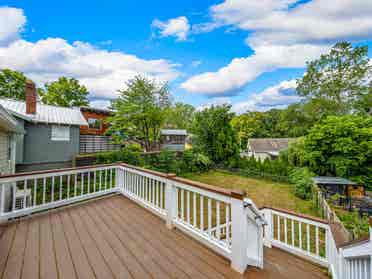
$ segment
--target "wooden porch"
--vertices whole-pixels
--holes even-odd
[[[230,268],[230,262],[176,229],[172,230],[167,229],[163,220],[121,195],[112,195],[80,204],[66,207],[14,221],[0,228],[0,278],[69,278],[222,278],[328,278],[322,269],[308,262],[275,248],[265,250],[265,260],[264,269],[248,268],[244,276],[237,273]]]

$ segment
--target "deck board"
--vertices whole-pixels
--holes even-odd
[[[27,222],[29,222],[29,227],[27,236],[23,267],[22,274],[22,278],[27,279],[39,279],[39,223],[37,219],[32,219]]]
[[[264,270],[249,267],[243,276],[231,270],[229,261],[220,256],[178,230],[168,230],[161,219],[122,196],[111,196],[85,203],[10,223],[6,226],[2,226],[0,232],[0,279],[7,278],[28,278],[32,279],[41,278],[139,278],[194,278],[211,279],[254,278],[277,279],[314,278],[323,279],[328,278],[322,269],[308,262],[275,248],[265,250]]]

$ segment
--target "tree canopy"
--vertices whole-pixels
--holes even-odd
[[[334,45],[334,46],[328,54],[323,54],[319,59],[309,62],[304,76],[297,81],[297,91],[299,95],[305,97],[305,101],[309,104],[314,115],[316,115],[320,118],[329,115],[341,115],[357,111],[364,112],[371,107],[371,85],[372,75],[370,61],[368,55],[368,46],[358,46],[353,48],[351,44],[347,42],[341,42]]]
[[[188,104],[180,103],[178,102],[169,108],[168,114],[166,122],[166,126],[170,128],[185,129],[189,130],[193,120],[195,109],[192,105]]]
[[[315,125],[310,130],[307,136],[288,150],[288,155],[291,162],[298,166],[308,166],[312,171],[318,175],[332,175],[350,178],[370,186],[372,185],[372,117],[368,116],[344,115],[346,116],[330,116]]]
[[[39,94],[43,103],[51,105],[56,105],[65,107],[82,106],[88,106],[89,103],[87,97],[89,93],[86,87],[80,84],[78,80],[73,78],[61,77],[56,81],[44,84],[45,89],[39,89]]]
[[[223,105],[221,106],[212,106],[196,113],[191,131],[193,135],[193,147],[203,153],[210,158],[216,163],[225,163],[230,159],[238,155],[239,151],[239,147],[236,133],[231,124],[231,121],[234,115],[230,111],[231,105]]]
[[[119,91],[120,95],[116,100],[112,101],[112,108],[115,112],[114,116],[109,119],[111,126],[109,132],[117,135],[120,140],[125,139],[129,139],[137,141],[148,151],[152,148],[154,143],[158,142],[160,135],[160,130],[163,126],[166,120],[168,110],[170,106],[170,95],[167,84],[160,85],[145,77],[137,76],[128,82],[126,88]]]
[[[0,71],[0,97],[10,98],[20,100],[25,100],[25,83],[27,79],[27,77],[21,72],[15,71],[8,69],[4,69]]]

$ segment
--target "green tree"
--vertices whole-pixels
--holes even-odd
[[[226,163],[231,159],[237,156],[239,152],[239,147],[236,133],[231,124],[231,121],[234,115],[230,111],[231,105],[223,105],[221,106],[213,106],[202,111],[196,112],[192,128],[192,132],[194,136],[193,141],[193,146],[202,153],[209,157],[214,163]]]
[[[371,84],[368,82],[372,79],[371,70],[371,66],[369,63],[368,50],[368,46],[361,46],[353,48],[351,44],[346,42],[340,42],[335,45],[328,54],[321,55],[319,59],[308,63],[306,72],[302,79],[297,80],[297,93],[305,98],[309,110],[320,119],[328,115],[341,115],[352,112],[356,110],[365,110],[365,103],[370,98],[371,93],[370,88]]]
[[[334,116],[330,116],[312,127],[308,134],[304,139],[304,141],[297,144],[293,150],[289,149],[288,152],[296,152],[296,155],[290,154],[287,156],[291,156],[292,160],[301,164],[309,166],[310,170],[319,175],[332,175],[350,178],[371,187],[372,185],[372,117],[366,116],[345,115],[340,117]]]
[[[45,89],[39,89],[39,94],[43,103],[51,105],[56,105],[65,107],[82,106],[88,106],[89,103],[87,97],[89,93],[87,89],[84,85],[80,85],[78,80],[72,78],[60,77],[58,80],[44,85]]]
[[[139,142],[148,152],[153,147],[154,143],[158,142],[160,135],[160,128],[164,125],[170,105],[170,96],[167,84],[159,85],[155,82],[141,76],[137,76],[128,82],[126,88],[119,91],[120,94],[118,98],[112,102],[112,108],[115,112],[114,116],[108,119],[111,125],[109,132],[119,136],[119,139],[129,139]]]
[[[195,109],[192,105],[181,103],[176,103],[174,106],[170,107],[167,118],[166,122],[166,126],[170,128],[186,129],[189,130],[192,123],[195,111]]]
[[[10,98],[20,100],[25,100],[25,83],[27,79],[25,75],[21,72],[15,71],[8,69],[4,69],[0,71],[0,97]]]

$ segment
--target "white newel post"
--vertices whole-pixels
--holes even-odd
[[[247,258],[248,236],[248,220],[247,218],[243,200],[244,196],[244,192],[233,192],[231,202],[231,240],[232,241],[231,248],[231,267],[235,270],[240,273],[244,273],[247,266]]]
[[[167,179],[167,181],[165,185],[165,201],[166,221],[166,225],[168,229],[173,229],[174,225],[173,224],[174,219],[176,218],[178,205],[178,199],[176,191],[176,186],[175,188],[171,180]],[[167,174],[167,177],[174,177],[177,175],[173,174]]]
[[[272,210],[267,208],[264,208],[262,211],[267,222],[267,224],[268,225],[264,226],[264,245],[267,247],[271,248],[272,246],[271,242],[273,234],[272,225]]]
[[[116,167],[115,185],[115,189],[116,188],[120,191],[122,191],[124,186],[123,175],[124,171],[119,167]]]

